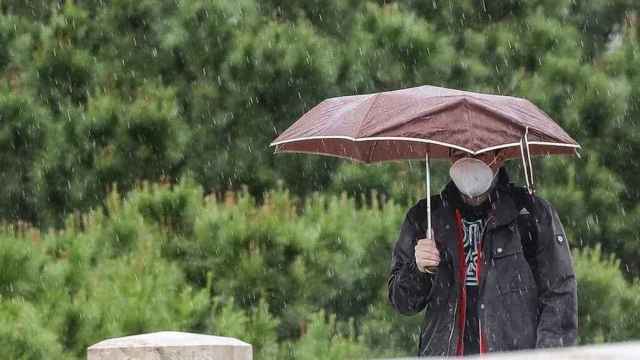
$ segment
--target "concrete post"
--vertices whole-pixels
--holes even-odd
[[[197,334],[178,332],[157,332],[152,333],[105,340],[91,346],[87,349],[87,360],[96,360],[188,360],[252,360],[252,345],[233,338]]]

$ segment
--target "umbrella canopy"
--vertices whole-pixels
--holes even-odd
[[[577,154],[578,144],[546,114],[526,99],[470,92],[431,86],[422,86],[413,88],[371,94],[331,98],[322,102],[306,113],[272,142],[276,152],[310,153],[347,158],[366,163],[406,159],[425,159],[426,168],[428,227],[426,236],[432,239],[429,158],[449,158],[452,149],[461,150],[473,155],[500,149],[504,158],[521,157],[528,190],[533,193],[533,168],[531,162],[531,155],[566,154]]]
[[[406,159],[424,159],[427,153],[433,158],[448,158],[450,149],[459,149],[474,155],[497,149],[505,149],[501,152],[507,159],[523,156],[523,140],[531,155],[562,154],[574,154],[579,145],[545,113],[526,99],[477,93],[430,86],[421,86],[405,89],[371,94],[331,98],[323,101],[306,113],[272,142],[276,152],[290,152],[320,154],[347,158],[366,163]]]

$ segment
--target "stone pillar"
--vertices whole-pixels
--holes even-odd
[[[188,333],[178,332],[157,332],[152,333],[104,340],[89,347],[87,351],[87,360],[94,360],[186,360],[252,360],[252,345],[233,338]]]

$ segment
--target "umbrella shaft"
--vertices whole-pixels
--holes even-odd
[[[428,225],[426,237],[432,239],[433,237],[431,219],[431,202],[430,179],[430,175],[429,156],[428,152],[425,153],[426,185],[426,189],[427,197],[426,195],[427,205],[427,221]]]

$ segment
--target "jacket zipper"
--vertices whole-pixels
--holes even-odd
[[[459,293],[456,294],[456,302],[453,319],[453,325],[451,330],[447,352],[448,357],[450,355],[451,343],[454,331],[458,324],[458,306],[462,296],[464,296],[465,279],[464,275],[466,272],[466,265],[464,257],[464,251],[460,252],[461,241],[463,241],[463,239],[464,233],[460,234],[460,231],[465,231],[461,227],[463,226],[460,212],[456,208],[456,228],[457,232],[456,239],[456,246],[457,250],[455,260],[465,269],[459,269],[463,275],[460,280],[458,272],[455,272],[455,277],[460,282],[458,290]],[[456,340],[455,354],[457,355],[458,349],[458,344],[462,335],[463,337],[464,325],[463,323],[463,327],[460,331]],[[466,298],[461,300],[466,303]],[[453,268],[455,271],[455,266]],[[465,316],[461,314],[460,316]]]
[[[447,352],[447,356],[449,356],[450,355],[451,343],[453,335],[456,325],[456,319],[458,303],[457,295],[456,297],[456,301],[453,316],[454,316],[453,323],[450,334],[448,344]]]
[[[487,231],[488,225],[488,221],[484,226],[482,230],[480,249],[480,253],[478,259],[478,264],[479,270],[484,270],[486,264],[485,259],[485,253],[484,248],[486,243],[485,238]],[[479,346],[479,351],[481,354],[486,350],[483,345],[484,335],[482,331],[482,322],[481,320],[483,312],[478,311],[478,322],[479,340],[478,338]],[[477,271],[478,282],[478,286],[482,285],[481,284],[480,277],[481,271]],[[481,298],[480,289],[479,287],[478,295],[479,301]],[[483,303],[481,300],[480,303],[478,307],[482,307]],[[483,310],[482,308],[478,310]]]
[[[453,316],[453,320],[450,334],[448,342],[447,352],[447,356],[449,356],[451,347],[451,343],[456,324],[456,320],[458,304],[458,297],[456,294],[455,298],[456,300],[454,308]],[[453,273],[454,269],[453,265],[452,264],[451,269]],[[456,259],[455,257],[451,257],[449,258]],[[445,253],[450,255],[448,252]]]
[[[424,355],[424,351],[428,349],[432,341],[435,336],[431,336],[428,341],[426,345],[420,349],[423,353],[419,353],[419,357],[420,356]],[[439,324],[441,319],[439,317],[434,327],[435,330],[437,330]],[[420,337],[421,335],[421,340],[424,335],[424,332],[421,332]]]

